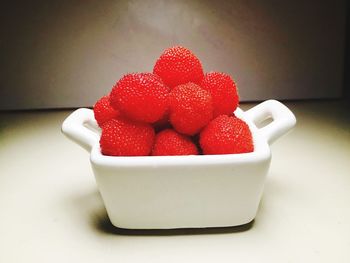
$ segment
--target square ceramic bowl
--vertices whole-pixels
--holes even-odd
[[[255,218],[263,190],[264,184],[271,160],[270,144],[293,127],[296,122],[295,116],[287,107],[275,100],[268,100],[244,112],[238,108],[235,112],[236,116],[244,120],[249,126],[252,132],[255,150],[251,153],[219,155],[177,156],[114,157],[101,155],[99,143],[100,131],[95,120],[93,110],[81,108],[75,111],[63,122],[62,131],[69,138],[90,152],[90,160],[99,190],[103,199],[108,215],[113,225],[121,228],[132,229],[162,229],[216,227],[236,226],[248,223]],[[272,122],[259,129],[257,125],[268,118],[272,118]]]

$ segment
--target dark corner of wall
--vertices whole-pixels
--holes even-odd
[[[346,25],[346,35],[345,54],[344,73],[344,96],[347,101],[350,101],[350,3],[348,2],[347,1],[347,6]]]

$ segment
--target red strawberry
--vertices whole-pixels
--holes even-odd
[[[190,138],[184,135],[179,134],[175,130],[171,129],[167,129],[160,132],[156,135],[155,143],[152,151],[152,155],[156,156],[173,155],[198,155],[198,150],[195,144],[191,140]]]
[[[106,155],[115,156],[142,156],[149,155],[151,151],[154,142],[155,134],[154,130],[150,124],[132,121],[122,117],[118,117],[105,123],[102,128],[102,132],[100,140],[100,145],[102,154]]]
[[[114,109],[115,108],[111,107],[109,100],[109,96],[108,95],[99,99],[95,104],[93,108],[95,118],[97,122],[100,127],[106,122],[113,118],[114,118],[120,115],[119,111]]]
[[[183,84],[190,82],[198,84],[202,81],[204,75],[201,63],[197,57],[189,50],[183,47],[179,46],[175,46],[167,49],[162,53],[158,60],[157,60],[153,70],[153,73],[161,77],[164,83],[171,88],[173,88],[178,85]]]
[[[168,98],[169,88],[164,85],[159,77],[151,73],[137,73],[133,74],[128,74],[121,78],[112,89],[110,96],[110,102],[113,108],[118,109],[125,115],[130,118],[139,121],[150,123],[160,120],[164,115],[168,108]]]
[[[233,113],[236,109],[239,103],[239,99],[236,86],[234,82],[230,76],[224,73],[210,72],[205,75],[201,83],[201,87],[206,90],[209,91],[213,99],[214,111],[214,117],[224,114],[225,115],[229,115]]]
[[[227,154],[242,153],[246,153],[254,151],[253,141],[251,132],[247,124],[242,120],[236,117],[230,117],[226,115],[220,115],[213,120],[204,128],[200,134],[200,145],[202,149],[204,154]]]
[[[213,116],[213,110],[212,99],[210,93],[204,90],[197,85],[193,83],[187,83],[176,87],[170,92],[169,99],[169,112],[170,122],[177,131],[181,133],[189,135],[193,135],[197,133],[205,126],[206,126]]]

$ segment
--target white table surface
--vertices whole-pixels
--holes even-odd
[[[0,112],[0,262],[188,262],[350,262],[350,125],[349,110],[335,101],[324,102],[296,102],[286,103],[295,114],[298,121],[297,126],[292,132],[276,141],[272,147],[273,158],[257,217],[251,225],[233,228],[200,230],[161,231],[130,231],[114,228],[109,221],[90,166],[88,153],[64,137],[60,131],[61,122],[71,111]],[[250,108],[253,104],[243,104],[242,109]]]

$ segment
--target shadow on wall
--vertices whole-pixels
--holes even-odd
[[[0,47],[0,109],[56,108],[90,106],[100,97],[109,91],[113,84],[125,73],[130,72],[151,71],[156,59],[164,48],[177,44],[183,45],[193,50],[200,58],[206,71],[214,70],[228,72],[236,80],[242,100],[261,100],[269,98],[283,99],[340,97],[342,91],[345,29],[345,0],[302,1],[280,2],[270,0],[262,2],[257,0],[213,1],[206,0],[180,1],[155,0],[113,1],[35,1],[16,1],[3,3],[0,13],[0,31],[2,36]]]

